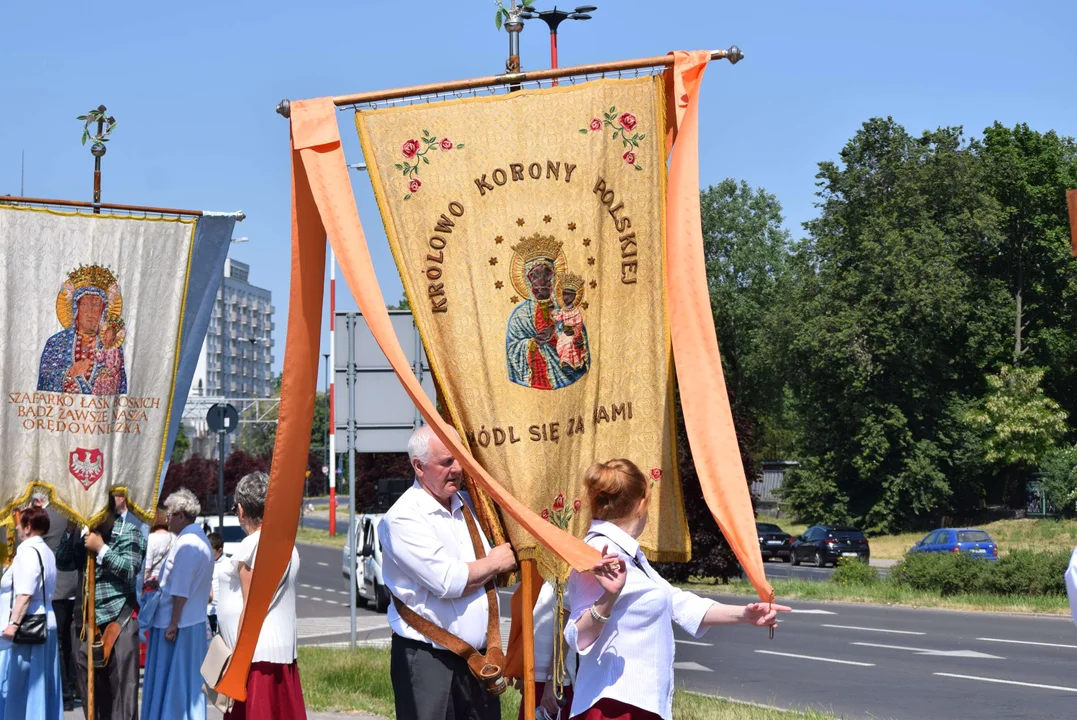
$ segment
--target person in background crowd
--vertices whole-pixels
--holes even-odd
[[[298,553],[293,545],[290,562],[277,588],[262,626],[248,676],[246,701],[236,703],[226,718],[230,720],[306,720],[306,713],[297,661],[296,604],[296,585],[300,561]],[[219,631],[228,647],[234,648],[257,556],[269,478],[264,472],[254,472],[241,479],[235,490],[236,511],[240,524],[247,536],[224,566],[218,581],[220,596],[218,602]]]
[[[73,650],[74,622],[74,614],[77,598],[80,591],[79,572],[69,571],[57,571],[56,591],[52,601],[52,608],[55,614],[60,650],[59,654],[62,686],[63,706],[65,711],[73,709],[77,693],[75,660]],[[38,489],[31,496],[31,506],[42,508],[47,512],[49,520],[49,528],[44,537],[44,541],[51,551],[55,554],[66,530],[68,520],[52,506],[50,492]]]
[[[143,579],[144,583],[158,578],[164,561],[175,539],[175,535],[169,531],[167,518],[165,512],[158,508],[153,524],[147,537]]]
[[[22,512],[18,526],[21,542],[11,567],[0,582],[0,586],[11,604],[8,622],[1,635],[7,641],[13,641],[22,624],[32,615],[46,615],[45,642],[40,644],[15,644],[3,653],[7,656],[3,698],[4,718],[33,718],[37,720],[62,720],[64,711],[59,656],[59,643],[55,615],[51,605],[56,590],[57,574],[55,557],[42,538],[51,527],[47,510],[32,506]]]
[[[144,561],[146,541],[140,526],[127,511],[125,494],[115,492],[109,496],[109,506],[104,518],[82,537],[74,523],[69,523],[56,553],[57,569],[79,571],[85,568],[88,553],[95,555],[95,621],[97,638],[112,621],[121,627],[106,667],[95,669],[94,720],[138,720],[139,654],[139,620],[134,616],[138,609],[137,583]],[[81,613],[77,613],[75,623],[81,641],[75,653],[77,685],[82,698],[83,710],[88,716],[87,659],[86,635],[82,627]]]
[[[377,531],[383,554],[383,572],[387,590],[413,611],[460,638],[481,652],[485,651],[489,610],[484,584],[517,566],[511,545],[504,543],[491,549],[484,536],[482,542],[487,556],[478,560],[463,513],[474,512],[468,499],[461,497],[463,478],[459,463],[428,425],[415,429],[409,441],[408,452],[416,480],[386,514]],[[500,698],[489,693],[471,673],[465,660],[448,650],[434,644],[402,619],[394,604],[389,606],[388,619],[393,632],[390,667],[397,717],[412,720],[500,720]]]
[[[712,625],[748,624],[763,627],[775,625],[777,612],[791,610],[785,606],[756,603],[739,606],[725,605],[673,587],[654,571],[637,542],[647,523],[650,483],[633,462],[619,458],[591,466],[583,477],[593,520],[585,541],[606,556],[612,551],[621,561],[588,573],[571,572],[569,583],[570,619],[565,628],[565,637],[580,659],[570,716],[584,720],[672,720],[674,641],[672,626],[674,622],[694,637],[700,637]]]
[[[201,691],[203,680],[199,671],[208,649],[206,608],[209,600],[213,568],[213,553],[206,535],[196,520],[202,510],[199,502],[189,490],[181,489],[172,493],[165,501],[169,528],[177,536],[164,562],[157,583],[160,600],[154,617],[144,619],[153,629],[148,643],[142,702],[142,720],[206,720],[206,698]]]
[[[224,543],[222,534],[212,531],[207,537],[210,543],[214,556],[214,563],[211,587],[210,601],[207,611],[211,634],[217,634],[218,628],[217,608],[219,595],[219,579],[224,566],[228,561],[223,552]]]

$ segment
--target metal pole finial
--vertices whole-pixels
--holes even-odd
[[[731,64],[736,65],[745,55],[737,45],[732,45],[727,51],[727,58]]]
[[[276,107],[276,112],[285,118],[290,118],[290,101],[287,99],[283,99]]]

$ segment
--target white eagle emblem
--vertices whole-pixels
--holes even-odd
[[[103,453],[97,449],[90,449],[78,448],[69,454],[69,471],[82,485],[87,490],[103,475],[104,469]]]

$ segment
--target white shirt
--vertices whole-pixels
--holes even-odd
[[[171,548],[176,536],[170,532],[153,532],[147,537],[146,554],[144,565],[144,571],[150,571],[149,578],[159,578],[165,560]]]
[[[47,613],[47,627],[54,630],[57,626],[52,606],[56,585],[56,570],[55,557],[41,536],[34,536],[20,543],[10,567],[0,582],[0,594],[7,603],[2,611],[9,616],[13,600],[19,595],[30,595],[30,600],[26,615]],[[42,565],[44,569],[44,599],[42,592]]]
[[[575,685],[571,716],[582,715],[602,698],[614,699],[659,715],[666,720],[672,719],[674,643],[672,627],[673,621],[696,638],[707,632],[701,625],[705,615],[714,602],[673,587],[651,568],[636,540],[612,523],[594,520],[586,543],[600,551],[608,544],[610,553],[617,553],[628,563],[626,584],[614,605],[609,621],[593,644],[583,651],[579,649],[576,623],[604,593],[592,573],[571,573],[569,581],[569,601],[573,611],[564,631],[570,646],[579,652],[580,663]]]
[[[221,557],[215,561],[213,570],[211,588],[211,600],[207,609],[207,615],[217,615],[217,608],[220,598],[220,578],[230,565],[230,558],[222,553]]]
[[[1071,559],[1065,574],[1065,579],[1073,623],[1077,624],[1077,547],[1071,555]]]
[[[451,513],[415,482],[387,512],[378,529],[383,558],[382,568],[386,589],[416,613],[480,650],[485,649],[488,620],[488,601],[483,587],[464,595],[468,577],[468,563],[476,561],[475,553],[463,513],[463,501],[459,492],[451,498]],[[400,636],[428,643],[440,648],[401,619],[394,606],[389,604],[388,619],[391,629]],[[488,553],[490,548],[484,535],[480,530],[483,547]]]
[[[252,662],[266,662],[285,665],[291,664],[297,658],[296,611],[296,588],[300,562],[297,550],[293,546],[290,566],[266,618],[263,622]],[[218,628],[223,640],[229,648],[234,648],[244,604],[239,569],[242,564],[254,570],[260,534],[260,529],[245,537],[231,558],[225,557],[217,578],[219,594],[217,605]]]
[[[553,583],[547,579],[542,585],[533,611],[534,625],[535,676],[537,682],[546,682],[553,669],[551,663],[553,654],[555,633],[556,590]],[[565,656],[565,666],[566,674],[563,684],[572,684],[572,678],[576,664],[575,654],[569,646]],[[564,594],[565,611],[569,611],[567,587]]]
[[[196,523],[191,523],[178,534],[164,562],[159,577],[162,595],[151,626],[155,628],[167,628],[171,621],[173,596],[186,598],[178,624],[180,629],[206,622],[206,613],[212,581],[213,553],[209,542],[201,527]]]

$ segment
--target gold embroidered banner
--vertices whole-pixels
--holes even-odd
[[[673,385],[664,278],[665,102],[660,78],[648,77],[630,80],[602,80],[575,86],[356,113],[356,122],[393,253],[448,410],[473,454],[520,499],[551,522],[582,536],[588,524],[581,476],[591,463],[624,456],[639,465],[652,481],[650,520],[640,542],[653,560],[685,560],[690,548],[675,460]],[[509,521],[507,531],[521,558],[536,557],[545,576],[561,571],[546,551]],[[478,498],[487,518],[495,512],[487,500]]]

